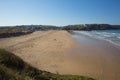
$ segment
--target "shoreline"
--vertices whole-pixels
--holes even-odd
[[[74,35],[73,33],[72,38],[73,36],[76,40],[78,44],[80,44],[79,46],[70,51],[71,52],[73,52],[69,55],[71,55],[73,59],[73,55],[74,57],[75,55],[74,60],[76,60],[76,63],[77,61],[79,65],[80,63],[81,71],[82,73],[80,74],[84,74],[88,76],[91,76],[97,79],[98,80],[116,80],[114,79],[118,80],[120,77],[119,73],[120,71],[119,66],[120,68],[120,58],[119,60],[120,54],[119,55],[120,51],[120,48],[115,45],[103,40],[96,38],[84,35],[85,34],[80,34]],[[74,53],[75,54],[71,54],[73,53]]]
[[[110,40],[99,37],[94,36],[90,35],[89,35],[82,33],[75,32],[73,31],[74,32],[69,34],[77,34],[89,37],[90,38],[97,39],[95,40],[100,40],[104,42],[106,42],[118,48],[120,48],[120,45]]]

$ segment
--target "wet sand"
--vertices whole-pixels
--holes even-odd
[[[72,59],[73,57],[75,61],[76,59],[76,63],[77,61],[80,67],[78,68],[80,69],[79,71],[80,73],[78,74],[83,74],[89,76],[91,76],[97,79],[98,80],[119,80],[120,78],[120,47],[119,47],[108,42],[103,40],[100,40],[96,38],[92,38],[81,34],[82,35],[78,34],[73,35],[71,36],[74,37],[79,44],[77,48],[72,49],[70,55],[71,53]]]
[[[120,52],[119,47],[117,47],[105,41],[92,38],[81,35],[72,35],[72,38],[70,35],[67,31],[55,31],[50,30],[52,31],[37,31],[31,34],[26,35],[17,37],[5,38],[0,39],[0,48],[3,48],[8,50],[14,53],[19,56],[25,61],[32,65],[33,66],[43,70],[49,71],[54,73],[65,74],[79,75],[88,76],[92,77],[98,80],[119,80],[120,78]]]

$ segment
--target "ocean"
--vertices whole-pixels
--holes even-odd
[[[104,40],[105,40],[118,46],[120,46],[120,30],[95,30],[91,31],[75,31],[73,32],[85,35],[92,37],[97,38]]]

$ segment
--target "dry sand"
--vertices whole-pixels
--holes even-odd
[[[88,37],[81,37],[80,41],[76,42],[74,38],[70,37],[69,33],[65,31],[54,31],[50,30],[52,31],[37,31],[31,34],[18,37],[5,38],[1,39],[0,40],[0,48],[4,48],[14,53],[19,56],[24,60],[30,64],[40,69],[52,72],[54,73],[65,74],[81,75],[88,76],[95,78],[98,80],[119,80],[120,78],[120,61],[119,57],[120,57],[119,51],[117,48],[110,44],[100,40],[91,39]]]
[[[40,69],[45,70],[56,73],[61,73],[72,74],[71,72],[74,67],[73,68],[74,64],[69,58],[68,59],[66,54],[68,49],[72,48],[72,45],[74,48],[74,39],[69,36],[68,32],[64,31],[38,31],[29,35],[19,36],[21,37],[16,37],[6,38],[0,39],[0,48],[3,48],[8,50],[14,53],[19,56],[24,60],[30,64]]]

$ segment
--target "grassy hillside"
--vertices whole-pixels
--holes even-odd
[[[4,27],[5,28],[0,28],[0,38],[14,37],[17,36],[28,34],[32,33],[34,31],[24,28],[16,28]]]
[[[0,80],[94,80],[94,79],[87,77],[81,76],[67,75],[63,75],[55,74],[48,72],[40,70],[37,69],[31,66],[25,62],[17,56],[16,56],[13,54],[7,51],[0,49]]]

